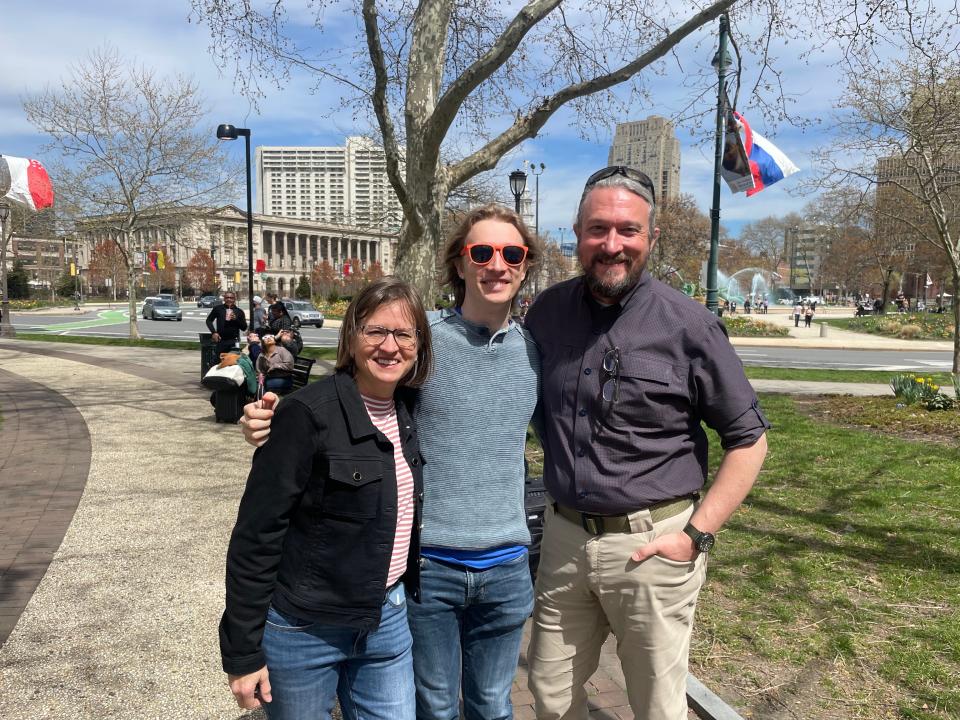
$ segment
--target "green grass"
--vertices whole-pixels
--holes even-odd
[[[724,528],[711,559],[710,577],[698,607],[698,627],[691,656],[700,676],[734,677],[746,667],[758,670],[756,684],[773,675],[784,677],[812,667],[822,667],[803,705],[819,697],[826,717],[915,718],[926,720],[960,717],[960,507],[960,452],[955,445],[914,442],[878,433],[847,429],[805,416],[790,396],[763,396],[763,406],[775,428],[769,433],[769,453],[759,480],[743,507]],[[868,710],[855,716],[845,703],[860,698]],[[745,698],[764,686],[739,680]],[[722,453],[713,439],[710,456],[715,464]]]
[[[940,720],[960,718],[960,496],[960,451],[956,442],[934,443],[899,439],[889,431],[910,432],[913,413],[894,411],[895,398],[876,399],[873,416],[891,418],[884,432],[844,428],[824,421],[823,405],[833,401],[764,394],[761,403],[774,428],[769,432],[769,453],[758,481],[744,504],[720,532],[698,607],[691,657],[692,672],[750,717],[768,717],[773,706],[791,708],[791,717]],[[534,439],[527,443],[532,474],[542,472],[542,452]],[[711,477],[723,452],[711,431]],[[955,421],[945,413],[929,413],[923,422]],[[814,418],[803,410],[808,403],[822,405]]]
[[[73,344],[132,347],[188,350],[199,351],[199,341],[175,340],[155,340],[151,339],[133,340],[126,338],[110,338],[91,336],[52,335],[43,333],[28,333],[18,332],[15,339]],[[305,347],[301,354],[306,357],[324,360],[336,360],[336,348]]]
[[[843,370],[803,368],[783,368],[746,365],[744,369],[748,379],[766,379],[855,383],[870,383],[889,384],[890,380],[895,373],[887,371]],[[927,376],[934,378],[937,383],[946,388],[951,387],[951,376],[947,373],[934,373]]]

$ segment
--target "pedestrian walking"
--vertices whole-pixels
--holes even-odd
[[[803,307],[799,300],[794,304],[793,313],[795,327],[799,327],[799,323],[801,318],[803,314]]]
[[[813,304],[808,304],[804,312],[804,319],[805,327],[810,329],[814,314],[814,309]]]

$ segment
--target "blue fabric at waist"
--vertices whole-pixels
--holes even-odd
[[[494,548],[478,550],[469,550],[448,548],[428,547],[421,548],[421,555],[428,558],[456,565],[479,570],[486,569],[509,562],[527,553],[527,547],[523,545],[512,545]]]

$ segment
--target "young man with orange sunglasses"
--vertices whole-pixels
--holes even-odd
[[[458,717],[461,687],[467,720],[492,720],[512,717],[510,694],[517,665],[524,623],[534,605],[527,553],[530,540],[524,509],[524,450],[527,428],[537,408],[540,364],[538,350],[526,331],[511,320],[512,303],[542,256],[542,246],[515,213],[493,204],[469,212],[448,244],[444,258],[445,280],[455,293],[455,308],[430,314],[434,350],[434,372],[422,388],[415,411],[424,463],[424,517],[421,535],[421,588],[407,608],[412,633],[418,719],[423,720],[453,720]],[[266,440],[271,412],[248,405],[242,422],[247,440],[258,445]]]

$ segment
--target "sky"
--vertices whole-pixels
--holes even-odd
[[[252,129],[253,145],[341,145],[347,135],[365,132],[368,126],[356,123],[348,112],[336,111],[335,87],[312,93],[305,78],[296,78],[282,89],[270,91],[256,108],[234,88],[232,69],[219,70],[211,56],[209,29],[187,20],[190,10],[188,0],[172,0],[162,3],[140,3],[116,0],[89,0],[83,3],[53,0],[39,6],[32,3],[7,3],[2,30],[4,59],[0,80],[0,154],[45,160],[44,139],[26,120],[21,99],[54,84],[93,49],[108,42],[122,54],[165,74],[182,73],[193,75],[208,103],[210,130],[222,121]],[[590,139],[583,139],[572,125],[570,112],[557,113],[538,136],[507,156],[496,170],[506,188],[508,172],[528,160],[547,165],[539,181],[540,232],[571,240],[572,216],[586,176],[605,165],[616,121],[640,120],[654,113],[670,117],[681,113],[687,97],[677,92],[679,68],[707,67],[714,51],[710,35],[716,32],[716,23],[707,30],[681,44],[666,73],[650,82],[656,106],[635,104],[624,117],[611,118],[608,125],[595,128]],[[750,120],[755,130],[774,142],[802,171],[750,198],[721,189],[721,223],[735,236],[744,224],[766,216],[798,211],[811,199],[798,193],[800,182],[811,173],[811,154],[817,146],[829,141],[828,120],[838,87],[827,54],[810,63],[791,58],[792,48],[779,57],[786,91],[795,99],[794,113],[809,124],[805,128],[782,122],[768,127],[759,115]],[[677,133],[681,143],[681,191],[693,195],[702,211],[709,212],[712,194],[713,139],[680,126]],[[232,151],[242,160],[243,144],[236,142]],[[715,98],[706,100],[706,112],[715,107]]]

